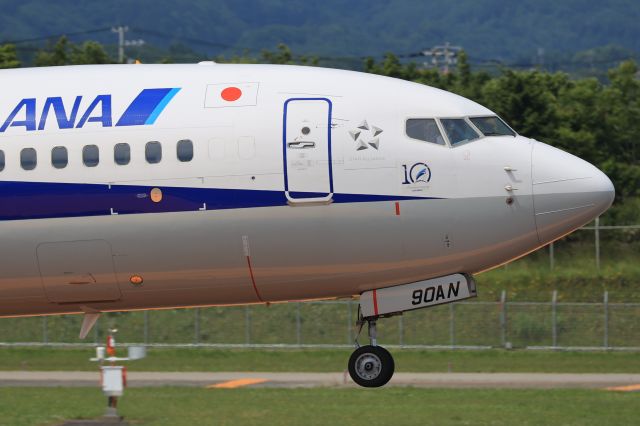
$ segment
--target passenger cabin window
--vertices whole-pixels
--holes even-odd
[[[85,166],[90,167],[94,167],[98,165],[99,161],[99,148],[95,145],[87,145],[83,147],[83,162]]]
[[[145,147],[145,153],[146,161],[151,164],[155,164],[160,162],[162,158],[162,148],[160,143],[156,141],[148,142]]]
[[[36,168],[37,162],[37,154],[35,148],[25,148],[21,150],[20,156],[21,166],[25,170],[32,170]]]
[[[481,136],[463,119],[440,119],[442,126],[452,146],[477,139]]]
[[[445,145],[444,139],[436,123],[435,119],[408,119],[406,122],[406,133],[410,138],[440,145]]]
[[[190,162],[193,158],[193,144],[191,140],[180,140],[177,144],[177,157],[180,162]]]
[[[486,136],[516,136],[515,132],[508,127],[499,117],[495,116],[489,116],[485,117],[476,117],[470,118],[471,122]]]
[[[52,149],[51,154],[51,163],[54,168],[59,169],[65,168],[68,164],[68,153],[66,148],[61,146],[57,146]]]
[[[125,143],[119,143],[114,146],[114,162],[118,165],[125,165],[129,164],[131,157],[129,144]]]
[[[3,171],[5,167],[5,154],[3,150],[0,150],[0,171]]]

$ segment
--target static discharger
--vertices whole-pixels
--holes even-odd
[[[163,196],[162,191],[160,188],[153,188],[150,193],[150,197],[151,199],[154,203],[158,203],[161,201],[162,201]]]

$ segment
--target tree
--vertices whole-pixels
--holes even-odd
[[[69,42],[66,36],[62,36],[55,44],[47,49],[38,51],[35,56],[34,63],[37,66],[55,66],[66,65],[70,63],[68,54],[69,46]]]
[[[637,119],[640,115],[640,82],[638,78],[638,65],[632,61],[625,61],[617,68],[609,72],[610,85],[603,90],[600,103],[601,109],[602,139],[607,150],[607,157],[603,164],[604,171],[612,176],[619,197],[634,196],[640,195],[640,144],[638,140],[640,136],[640,123]]]
[[[277,47],[277,51],[273,52],[266,50],[262,51],[261,55],[264,61],[271,64],[293,64],[293,55],[290,49],[286,44],[280,43]]]
[[[15,45],[11,44],[0,45],[0,68],[6,69],[7,68],[17,68],[21,66],[21,64],[17,57],[17,53]]]
[[[522,72],[506,70],[502,75],[487,82],[482,89],[482,97],[486,106],[495,111],[509,122],[520,133],[529,137],[546,141],[552,140],[556,130],[559,126],[558,97],[561,88],[567,85],[569,81],[568,76],[560,73],[550,74],[537,71],[530,71]]]
[[[602,133],[602,123],[603,119],[600,102],[602,91],[602,86],[595,78],[567,82],[558,95],[558,123],[553,140],[553,144],[578,156],[592,163],[599,164],[608,157],[607,141]]]
[[[71,42],[63,35],[54,45],[46,49],[37,51],[34,63],[37,66],[53,66],[83,64],[105,64],[114,62],[108,55],[100,43],[93,41],[86,41],[81,45],[77,45]]]
[[[104,64],[115,63],[108,55],[101,44],[94,41],[88,41],[79,46],[77,45],[71,45],[70,64]]]
[[[314,56],[295,55],[286,44],[279,43],[275,51],[267,50],[263,50],[258,58],[251,55],[249,51],[245,51],[240,55],[236,55],[229,58],[228,59],[223,56],[219,56],[214,59],[218,62],[235,63],[257,63],[280,64],[293,64],[317,66],[320,59]]]

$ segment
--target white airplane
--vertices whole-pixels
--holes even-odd
[[[201,306],[251,304],[360,296],[359,326],[367,323],[371,345],[357,346],[348,363],[352,379],[361,386],[378,387],[390,380],[395,367],[390,353],[376,343],[376,319],[477,295],[472,275],[502,265],[566,235],[606,211],[615,197],[611,181],[593,165],[549,145],[519,135],[493,112],[463,97],[419,84],[356,72],[296,66],[222,65],[207,62],[196,65],[108,65],[6,70],[0,71],[0,233],[3,243],[0,247],[0,317],[84,313],[81,337],[86,335],[102,312]]]

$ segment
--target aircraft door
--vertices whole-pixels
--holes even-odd
[[[51,302],[60,303],[105,301],[119,300],[121,296],[114,269],[111,247],[107,241],[101,240],[92,240],[88,241],[56,242],[40,244],[37,249],[37,256],[43,285],[46,296]]]
[[[331,200],[333,192],[331,152],[331,120],[332,106],[331,101],[325,98],[293,98],[286,101],[284,105],[283,133],[284,181],[285,194],[288,200],[293,203],[316,202],[327,202]]]

